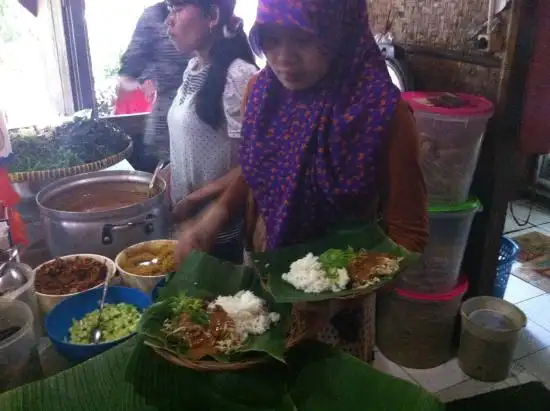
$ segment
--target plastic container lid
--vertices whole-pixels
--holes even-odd
[[[445,213],[462,212],[473,211],[478,212],[482,210],[482,205],[477,198],[470,198],[467,202],[455,204],[437,204],[429,205],[428,210],[429,213]]]
[[[441,302],[453,300],[454,298],[463,296],[467,292],[469,285],[468,279],[466,275],[462,275],[459,279],[457,284],[454,289],[450,291],[445,293],[435,294],[424,294],[407,291],[398,288],[394,289],[397,294],[408,299],[414,300],[427,301]]]
[[[415,111],[441,115],[452,117],[484,117],[491,116],[494,111],[493,103],[482,97],[461,93],[435,92],[416,92],[405,92],[400,95],[411,107]]]

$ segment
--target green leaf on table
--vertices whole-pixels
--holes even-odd
[[[288,366],[273,361],[244,371],[204,373],[176,366],[166,361],[140,342],[138,338],[134,338],[105,353],[48,379],[27,385],[0,395],[0,411],[253,411],[443,411],[443,406],[436,398],[419,387],[387,375],[352,357],[315,342],[306,342],[289,351]]]
[[[403,270],[409,267],[419,258],[419,254],[411,253],[388,238],[377,224],[363,225],[351,228],[347,227],[333,230],[325,237],[316,240],[262,253],[257,253],[252,256],[256,268],[262,278],[267,279],[268,287],[276,302],[284,303],[313,302],[342,297],[371,293],[394,281]],[[355,251],[363,250],[377,252],[388,253],[396,257],[401,257],[400,269],[395,275],[382,277],[379,282],[371,286],[359,289],[351,289],[338,292],[306,293],[296,288],[282,279],[282,275],[288,272],[293,262],[304,257],[309,253],[319,256],[328,250],[340,250],[349,252],[349,248]],[[342,257],[346,257],[346,253],[338,254],[332,252],[326,259],[325,263],[334,264],[336,259],[341,263]]]
[[[437,398],[420,387],[377,370],[356,358],[316,342],[308,342],[297,347],[290,352],[288,362],[292,375],[289,382],[290,395],[298,411],[334,411],[338,410],[353,411],[444,411],[444,406]]]

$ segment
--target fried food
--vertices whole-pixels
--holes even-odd
[[[150,243],[145,243],[137,247],[132,247],[125,251],[121,257],[119,263],[120,268],[129,273],[141,276],[157,276],[164,275],[176,271],[177,267],[174,257],[175,243],[171,242],[152,242]]]

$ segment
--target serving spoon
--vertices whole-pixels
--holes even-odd
[[[15,260],[18,254],[18,250],[17,247],[13,247],[13,248],[6,250],[8,254],[8,260],[0,265],[0,295],[6,294],[9,292],[17,289],[24,285],[28,281],[26,277],[20,270],[17,266],[13,264],[13,260]]]
[[[92,330],[90,334],[90,341],[95,345],[100,343],[102,336],[102,332],[100,328],[101,321],[101,317],[104,307],[108,288],[110,280],[111,280],[111,276],[108,275],[105,281],[103,288],[102,297],[100,301],[98,317],[96,325]]]
[[[155,184],[157,180],[159,174],[162,169],[165,165],[167,161],[161,160],[160,160],[155,169],[152,177],[148,187],[148,197],[152,197],[153,196]]]

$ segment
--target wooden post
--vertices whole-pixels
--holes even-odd
[[[491,295],[496,274],[501,237],[505,222],[508,204],[513,195],[521,170],[522,157],[519,151],[519,140],[526,81],[533,50],[536,27],[536,13],[538,1],[547,0],[512,0],[511,12],[507,38],[507,50],[502,67],[498,101],[495,108],[495,114],[488,127],[471,191],[482,201],[484,210],[475,217],[463,264],[463,270],[470,278],[470,296]]]

